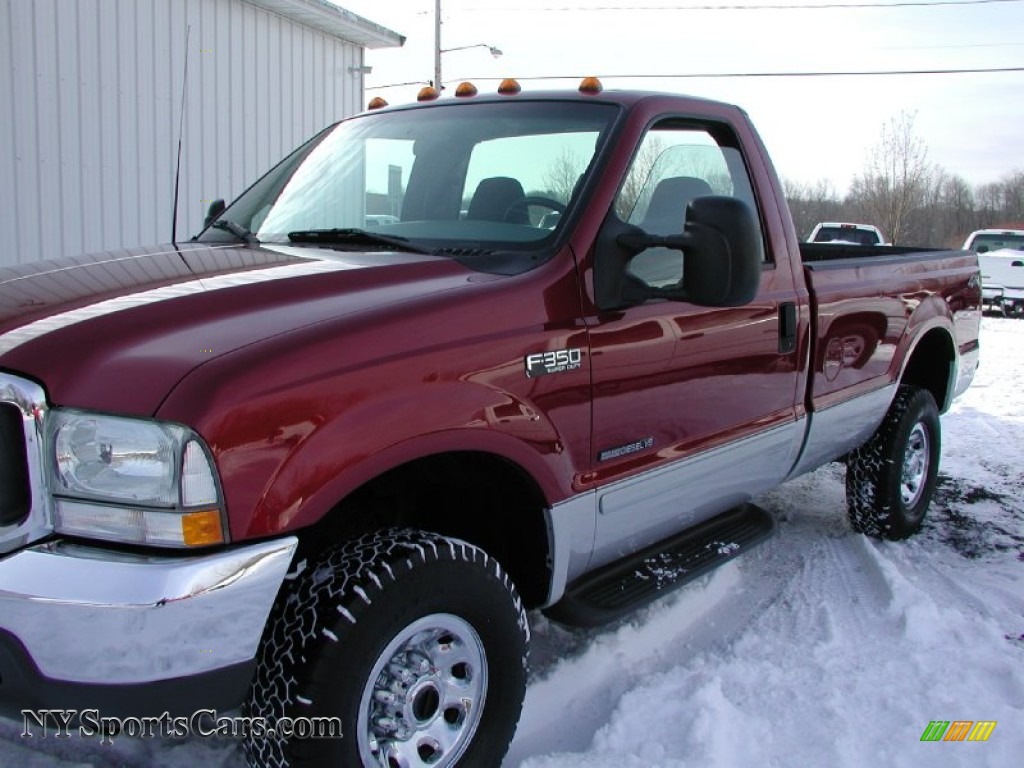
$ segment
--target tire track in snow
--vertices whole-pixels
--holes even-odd
[[[588,749],[596,733],[611,717],[622,697],[642,681],[657,678],[709,650],[724,649],[775,602],[804,560],[797,545],[777,536],[761,546],[692,583],[666,593],[665,597],[619,622],[603,628],[583,630],[561,627],[539,614],[531,614],[533,633],[531,660],[534,676],[527,690],[522,719],[503,766],[513,768],[529,757],[556,752],[578,752]]]

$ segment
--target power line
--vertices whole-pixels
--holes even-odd
[[[1023,2],[1020,0],[898,0],[894,2],[828,2],[805,4],[718,4],[675,6],[631,6],[611,5],[589,6],[507,7],[498,9],[494,7],[467,7],[458,10],[468,12],[479,12],[484,11],[492,13],[498,10],[505,12],[561,12],[594,11],[699,11],[740,10],[797,10],[844,9],[862,8],[875,9],[917,7],[965,6]]]
[[[1024,72],[1024,67],[1014,67],[899,70],[882,70],[815,72],[748,72],[714,73],[650,74],[609,74],[600,76],[602,80],[610,80],[614,78],[649,79],[706,78],[756,78],[779,77],[881,76],[902,75],[933,75]],[[514,78],[521,81],[564,80],[580,80],[580,75],[549,75],[547,76],[528,76]],[[504,79],[499,77],[463,78],[478,81],[492,81]],[[375,86],[381,88],[391,86]]]
[[[883,70],[816,72],[751,72],[717,73],[649,74],[622,74],[600,75],[602,80],[621,79],[689,79],[712,78],[827,77],[917,75],[938,75],[1024,72],[1024,66],[1018,67],[969,68],[957,69]],[[516,77],[518,81],[568,80],[577,81],[581,79],[581,75],[547,75]],[[428,84],[427,80],[421,80],[366,87],[367,91],[396,87]],[[473,82],[499,81],[505,78],[498,77],[454,78],[450,82],[466,80]]]

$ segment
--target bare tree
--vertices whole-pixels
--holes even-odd
[[[544,176],[544,188],[547,195],[567,204],[577,184],[584,171],[584,165],[582,160],[566,148],[563,148],[561,153],[547,169]]]
[[[641,195],[648,186],[648,181],[652,171],[666,148],[666,143],[659,137],[650,132],[645,138],[622,185],[615,203],[615,209],[620,218],[627,220],[635,207],[640,201]]]
[[[801,184],[788,179],[783,179],[783,187],[798,236],[802,239],[808,237],[816,222],[843,220],[851,218],[843,215],[844,206],[832,182],[824,178],[812,184]]]
[[[863,174],[854,178],[851,194],[894,244],[912,241],[915,235],[922,236],[924,232],[914,232],[912,217],[914,211],[923,208],[934,170],[927,160],[927,148],[914,132],[915,115],[902,112],[883,125],[880,140],[868,157]]]

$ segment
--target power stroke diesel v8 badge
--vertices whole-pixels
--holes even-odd
[[[529,354],[525,358],[525,368],[527,378],[531,378],[579,369],[582,364],[582,348],[573,348]]]

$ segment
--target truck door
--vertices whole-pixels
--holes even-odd
[[[766,255],[758,295],[750,305],[732,308],[712,308],[659,299],[612,311],[598,310],[591,293],[588,318],[593,365],[593,478],[600,491],[594,567],[717,514],[778,483],[786,475],[800,444],[795,415],[796,346],[788,336],[796,297],[790,268],[778,268]],[[646,133],[610,214],[656,235],[677,234],[683,230],[686,204],[695,197],[714,194],[739,197],[758,208],[739,145],[727,126],[679,119],[657,121]],[[632,278],[657,287],[680,282],[686,260],[681,251],[654,247],[636,255],[627,271]]]

